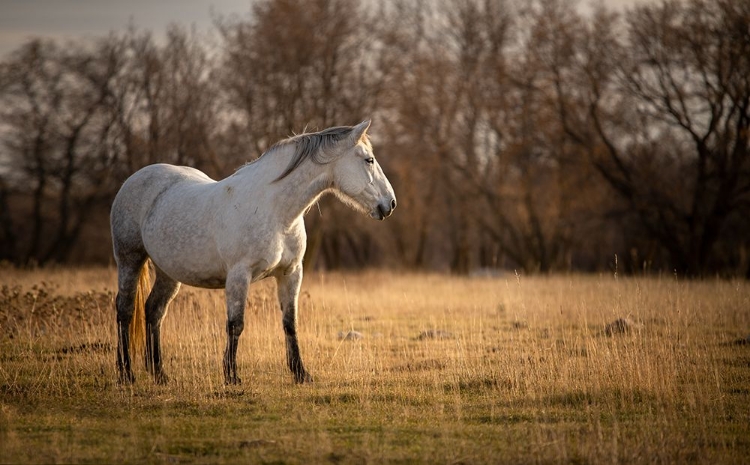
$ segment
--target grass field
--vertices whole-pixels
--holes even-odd
[[[745,463],[750,454],[750,304],[750,283],[742,281],[684,281],[671,276],[656,278],[623,278],[610,275],[588,276],[470,278],[381,272],[307,275],[301,296],[299,332],[302,354],[316,381],[311,385],[295,385],[285,365],[283,336],[273,280],[253,285],[237,360],[244,385],[224,387],[221,360],[224,344],[225,311],[222,292],[183,287],[165,319],[162,333],[168,386],[154,385],[139,362],[134,386],[118,386],[115,367],[114,270],[105,268],[22,271],[5,268],[0,271],[0,462],[331,463],[426,462],[435,463]],[[629,332],[605,332],[606,324],[627,317]],[[341,339],[352,330],[363,334],[360,340]]]

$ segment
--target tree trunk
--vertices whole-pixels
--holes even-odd
[[[0,260],[7,260],[14,262],[17,257],[16,246],[17,248],[17,238],[14,231],[12,217],[8,200],[9,194],[8,189],[3,179],[0,178],[0,245]]]

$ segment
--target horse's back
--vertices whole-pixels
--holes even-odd
[[[195,168],[165,164],[153,164],[140,169],[132,175],[123,183],[114,200],[110,215],[110,219],[116,255],[118,246],[122,247],[132,242],[133,246],[141,245],[140,230],[145,220],[160,197],[171,189],[181,185],[201,185],[214,182],[211,178]]]

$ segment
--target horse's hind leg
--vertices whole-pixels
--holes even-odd
[[[300,266],[289,274],[278,277],[278,296],[282,313],[282,322],[286,340],[286,348],[287,362],[288,366],[295,378],[295,382],[300,383],[312,382],[313,380],[310,374],[305,369],[299,350],[297,335],[297,316],[298,298],[302,277],[302,267]]]
[[[160,329],[162,320],[166,313],[169,304],[176,295],[180,287],[180,283],[169,277],[156,266],[156,280],[149,296],[146,302],[145,312],[146,324],[146,364],[155,381],[160,384],[164,384],[169,380],[163,369],[162,364],[160,337]]]
[[[135,309],[135,301],[140,272],[147,257],[145,253],[141,256],[118,260],[118,292],[116,297],[117,327],[118,339],[117,362],[120,382],[131,383],[136,380],[131,369],[130,343],[129,330]]]

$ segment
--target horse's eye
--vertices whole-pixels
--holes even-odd
[[[374,158],[372,157],[370,157],[365,159],[366,163],[370,164],[374,164]]]

